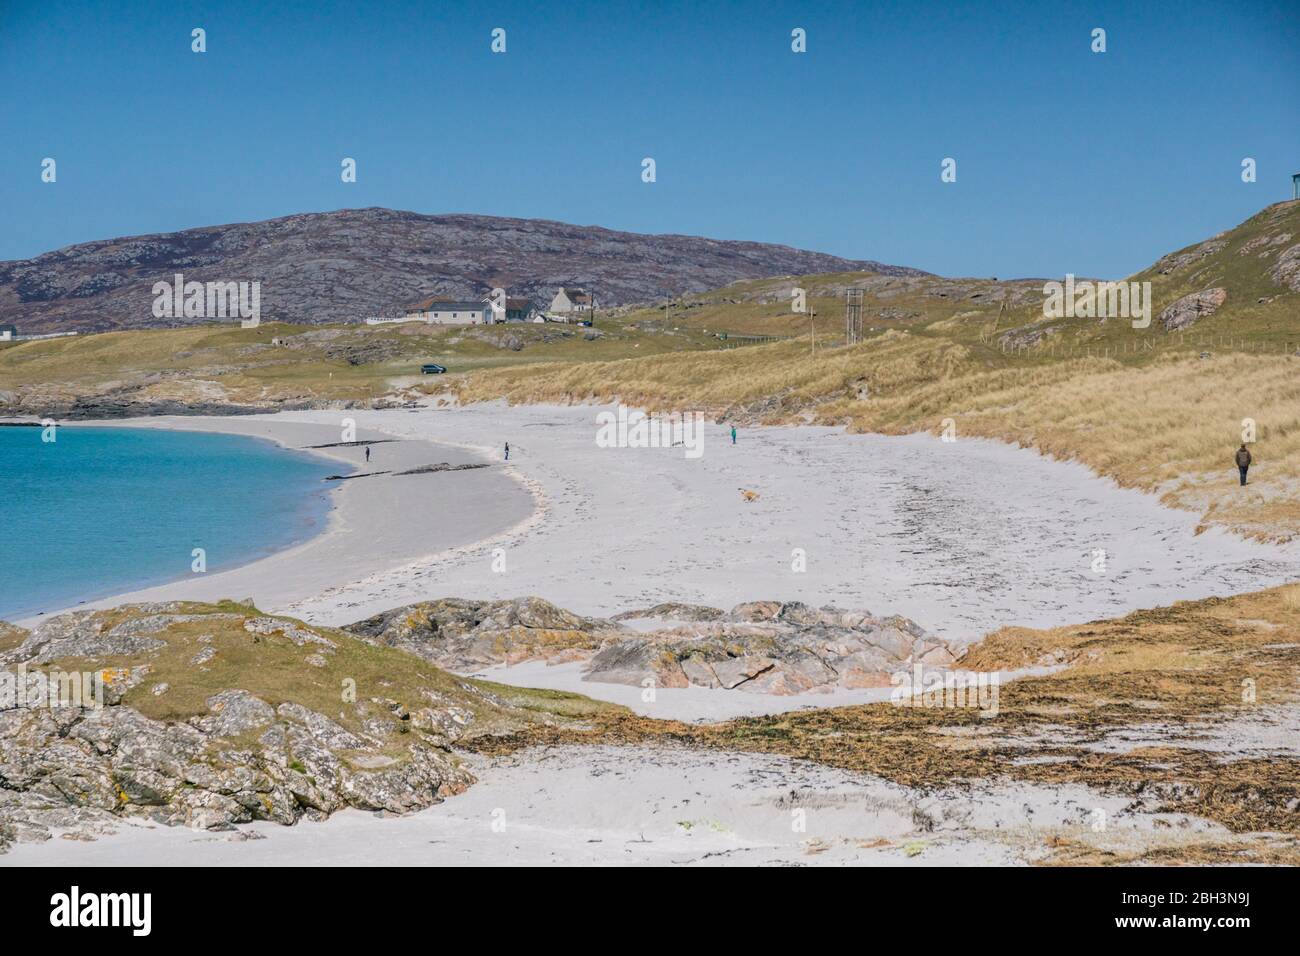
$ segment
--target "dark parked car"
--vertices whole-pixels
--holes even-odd
[[[446,367],[435,363],[421,365],[421,374],[441,374],[447,371]]]

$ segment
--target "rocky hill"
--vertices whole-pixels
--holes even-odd
[[[645,235],[550,221],[467,215],[425,215],[380,207],[290,216],[266,221],[206,227],[171,233],[110,239],[66,247],[26,260],[0,262],[0,325],[15,324],[22,333],[111,330],[185,324],[187,320],[154,318],[152,284],[181,272],[187,281],[260,281],[262,320],[313,323],[357,321],[370,316],[395,314],[401,305],[429,296],[478,297],[498,286],[546,305],[559,286],[591,289],[604,306],[644,303],[766,276],[863,270],[891,275],[925,275],[917,270],[799,250],[785,246],[676,235]]]

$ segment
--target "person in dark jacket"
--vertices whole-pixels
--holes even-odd
[[[1247,483],[1247,473],[1252,461],[1252,457],[1244,442],[1235,454],[1235,460],[1239,470],[1240,478],[1240,485],[1244,487]]]

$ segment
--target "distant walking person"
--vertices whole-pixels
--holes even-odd
[[[365,461],[369,464],[371,457],[371,450],[368,445],[365,449]]]
[[[510,447],[508,442],[506,442],[504,448],[504,457],[507,462],[510,456]]]
[[[1247,473],[1252,461],[1252,457],[1244,442],[1235,453],[1235,460],[1239,470],[1241,487],[1247,485]]]
[[[734,446],[736,444],[737,434],[737,428],[733,425],[730,430],[731,442]]]

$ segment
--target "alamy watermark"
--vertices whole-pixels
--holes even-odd
[[[160,281],[153,284],[152,293],[155,297],[152,313],[155,318],[197,318],[218,319],[239,317],[244,328],[257,327],[260,323],[260,281],[201,282],[195,281],[186,282],[181,273],[174,275],[174,282]]]
[[[135,937],[149,936],[151,931],[152,894],[147,892],[95,893],[82,891],[74,884],[67,893],[56,893],[50,897],[51,911],[49,921],[52,927],[129,927]]]
[[[617,412],[603,411],[597,414],[596,421],[599,426],[595,441],[599,448],[668,448],[682,446],[687,459],[695,459],[703,456],[704,416],[702,412],[684,412],[654,419],[644,412],[619,404]]]
[[[1043,285],[1044,296],[1043,317],[1049,319],[1072,318],[1132,318],[1132,327],[1136,329],[1148,328],[1151,320],[1151,282],[1076,281],[1073,274],[1066,274],[1064,282],[1050,281]]]
[[[18,664],[14,670],[0,669],[0,710],[75,707],[86,709],[101,709],[104,705],[104,677],[101,671],[76,672],[27,670],[26,664]]]
[[[998,672],[977,672],[932,668],[927,671],[918,661],[911,671],[904,669],[891,673],[891,703],[895,705],[928,708],[976,708],[990,716],[996,716],[999,709],[1000,676]]]

